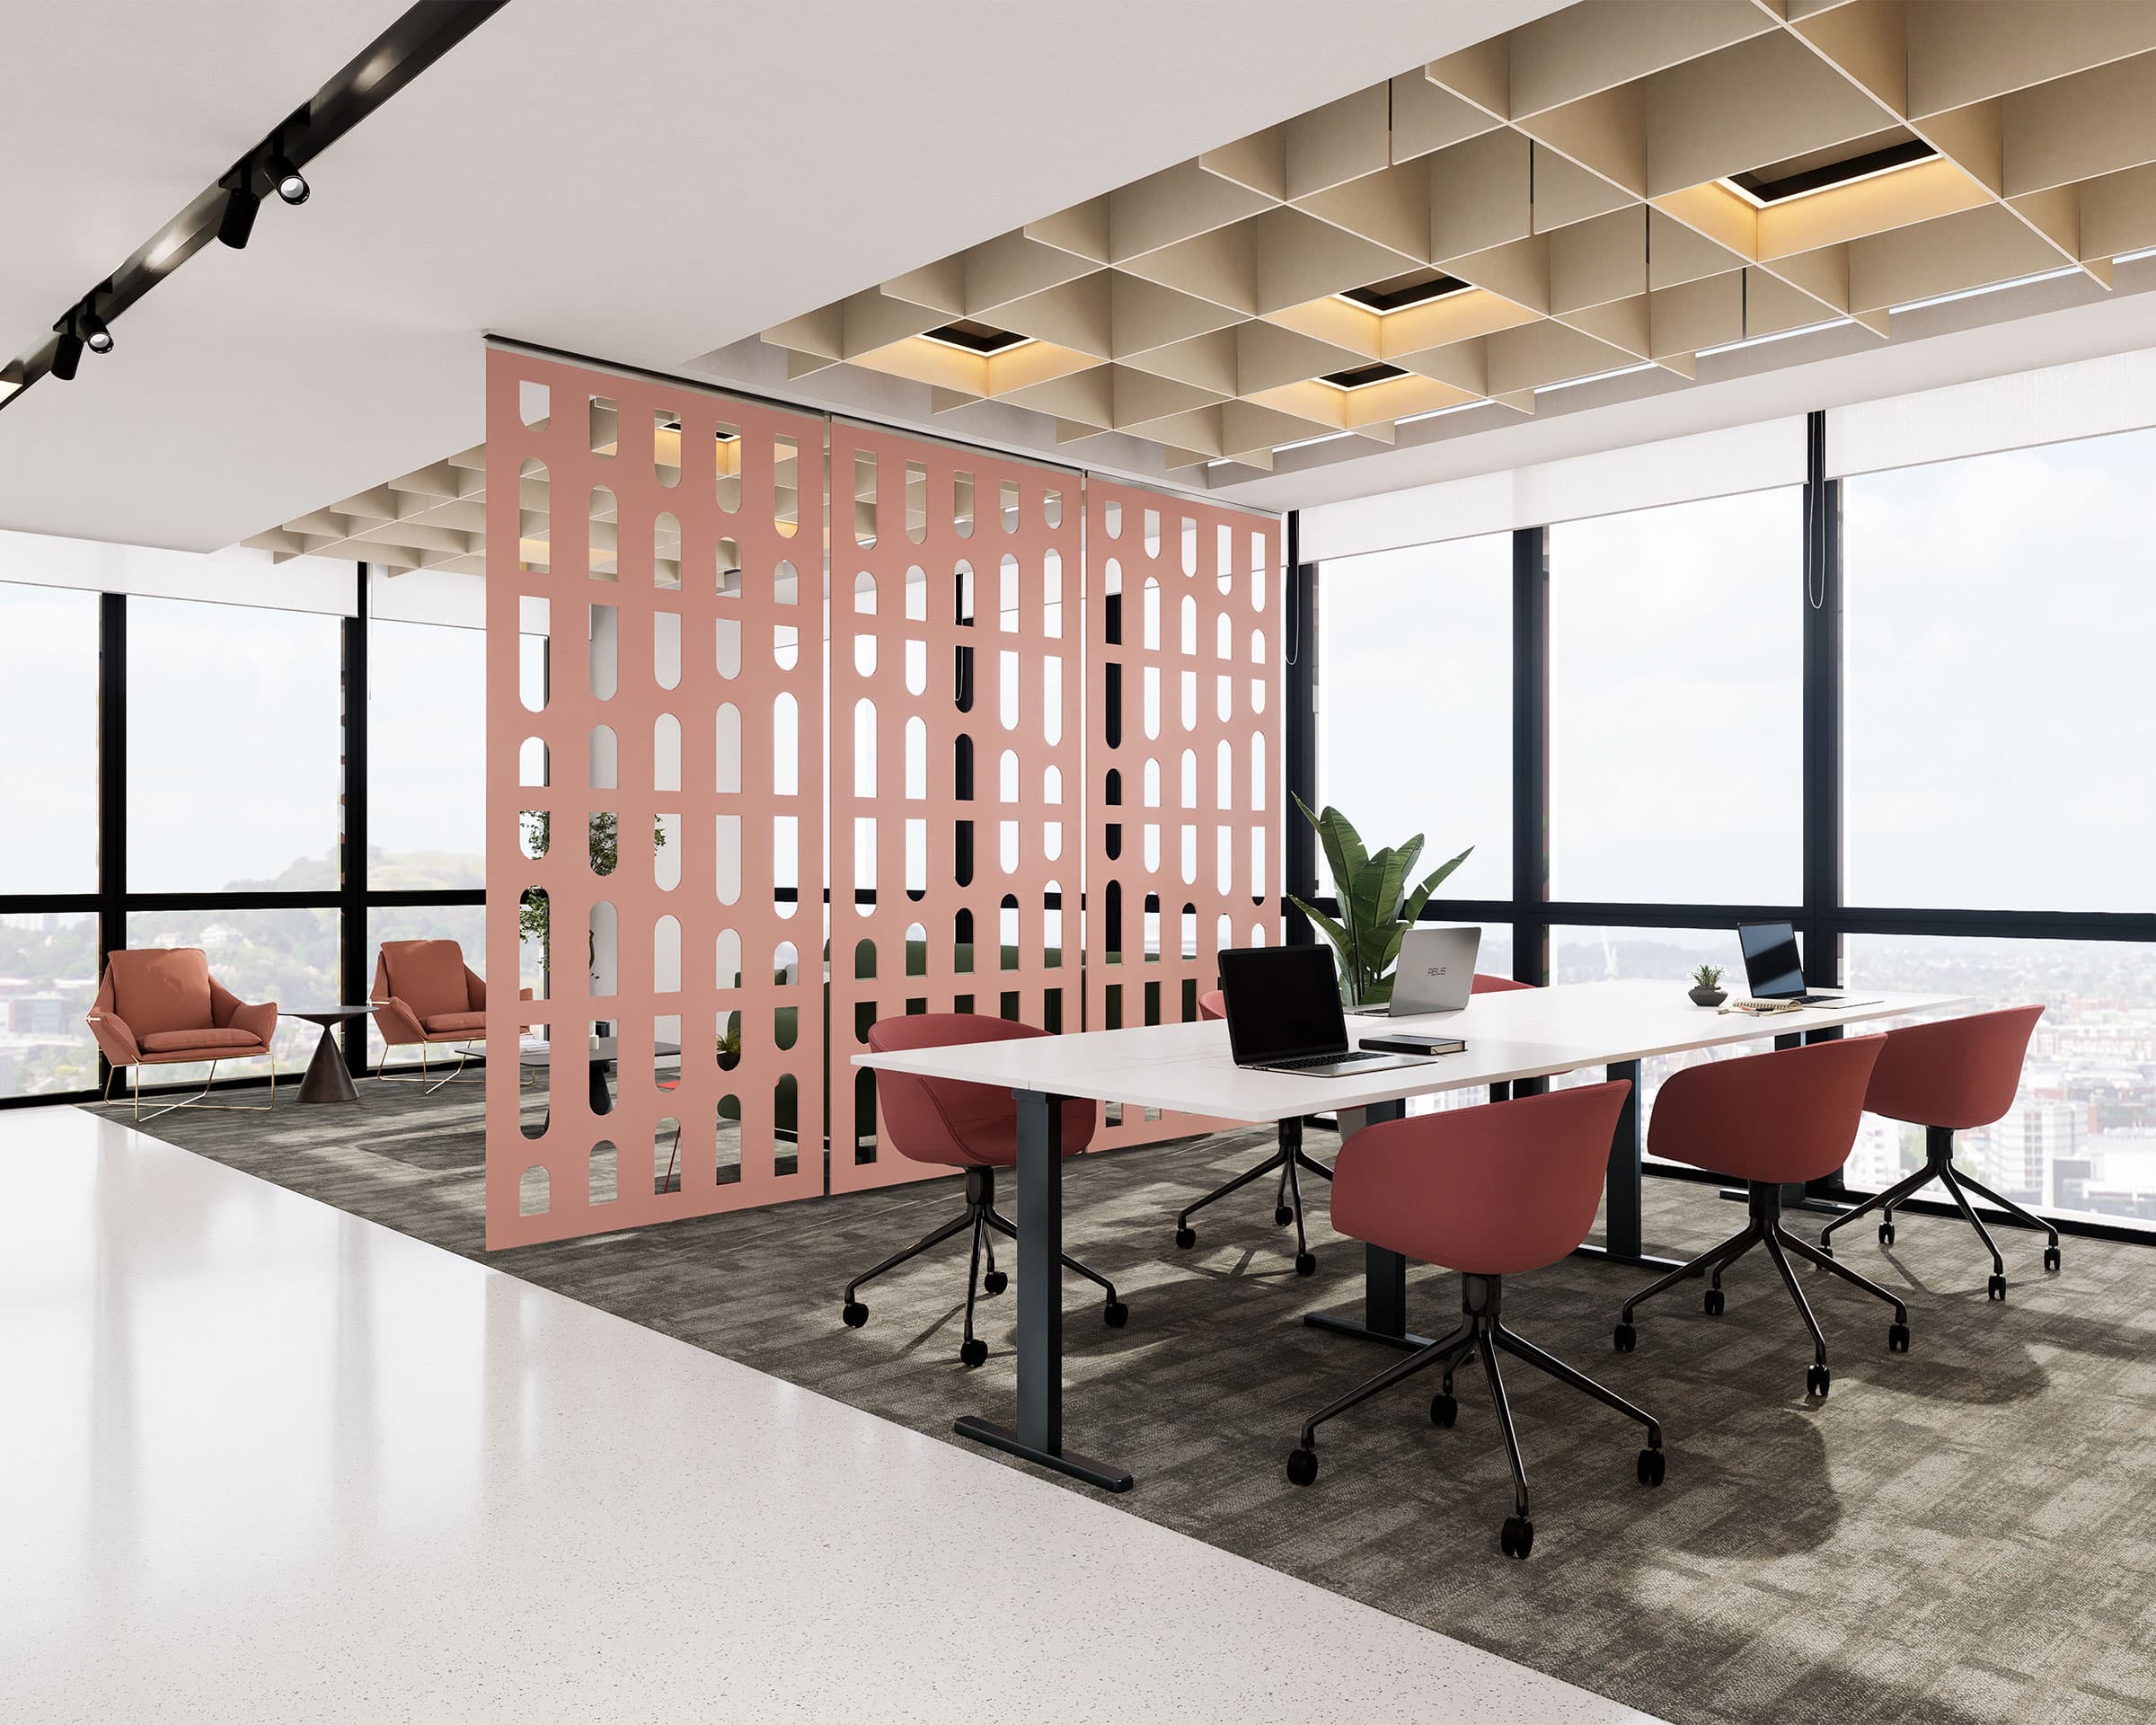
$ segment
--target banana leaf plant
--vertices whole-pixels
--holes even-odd
[[[1472,845],[1437,867],[1410,889],[1408,882],[1425,845],[1422,834],[1370,854],[1354,826],[1334,807],[1315,814],[1297,796],[1295,805],[1318,835],[1330,871],[1340,914],[1338,920],[1290,894],[1289,900],[1328,936],[1336,948],[1342,1004],[1351,1008],[1389,1003],[1393,986],[1393,973],[1403,933],[1415,923],[1428,897],[1471,854]]]

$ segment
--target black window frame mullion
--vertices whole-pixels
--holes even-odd
[[[340,626],[340,684],[342,694],[341,820],[340,858],[340,1004],[365,1000],[373,980],[366,964],[369,922],[368,872],[370,848],[370,567],[358,562],[354,611]],[[349,1073],[357,1077],[365,1072],[367,1050],[366,1023],[361,1020],[343,1025],[342,1056]]]
[[[1550,979],[1551,882],[1550,849],[1550,587],[1549,534],[1546,526],[1515,529],[1512,535],[1513,966],[1515,980],[1544,986]]]

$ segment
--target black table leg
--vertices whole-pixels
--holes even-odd
[[[1064,1448],[1062,1428],[1062,1102],[1066,1099],[1038,1092],[1018,1091],[1017,1175],[1017,1429],[974,1416],[962,1417],[953,1424],[957,1434],[1116,1492],[1127,1491],[1135,1482],[1127,1470]]]
[[[300,1084],[297,1101],[309,1104],[358,1101],[358,1092],[335,1042],[333,1023],[323,1023],[319,1042]]]
[[[591,1112],[597,1116],[612,1112],[614,1105],[606,1079],[606,1059],[595,1057],[589,1063],[589,1105]]]
[[[1401,1254],[1365,1244],[1364,1314],[1359,1320],[1322,1313],[1307,1314],[1304,1322],[1312,1327],[1386,1343],[1406,1350],[1428,1346],[1430,1339],[1408,1331],[1406,1318],[1406,1260]],[[1365,1126],[1405,1117],[1404,1100],[1338,1110],[1338,1122],[1343,1144]]]
[[[1675,1269],[1681,1261],[1645,1255],[1643,1244],[1643,1208],[1640,1062],[1634,1060],[1613,1064],[1604,1068],[1607,1080],[1630,1080],[1630,1087],[1614,1128],[1605,1174],[1604,1243],[1600,1246],[1583,1243],[1575,1253],[1640,1267]]]

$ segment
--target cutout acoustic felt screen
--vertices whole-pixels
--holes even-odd
[[[487,366],[488,849],[487,1238],[499,1248],[822,1192],[823,421],[692,390],[493,349]],[[541,1000],[517,1002],[521,925],[526,943],[543,932],[547,964]],[[548,1039],[549,1065],[519,1074],[519,1025]],[[597,1033],[614,1037],[619,1066],[601,1068]]]
[[[1080,475],[834,421],[830,434],[835,501],[831,541],[831,1190],[839,1191],[941,1173],[877,1145],[872,1076],[850,1064],[877,1017],[961,1009],[1074,1030],[1081,1015],[1077,908],[1081,866]]]
[[[1223,945],[1273,942],[1280,939],[1281,544],[1277,520],[1089,478],[1086,484],[1087,784],[1086,1029],[1196,1020],[1197,995],[1217,985],[1215,956]],[[1112,1107],[1093,1148],[1148,1142],[1203,1128],[1203,1123]]]

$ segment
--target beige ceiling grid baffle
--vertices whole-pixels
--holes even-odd
[[[1529,414],[1538,391],[1648,366],[1689,379],[1701,350],[1835,322],[1887,334],[1891,307],[2060,270],[2109,286],[2111,259],[2156,245],[2156,5],[2138,0],[1589,0],[764,331],[796,379],[848,366],[926,384],[938,413],[991,400],[1052,416],[1056,441],[1082,461],[1086,438],[1120,432],[1161,447],[1171,467],[1247,478],[1287,446],[1346,436],[1389,443],[1399,423],[1488,402]]]

